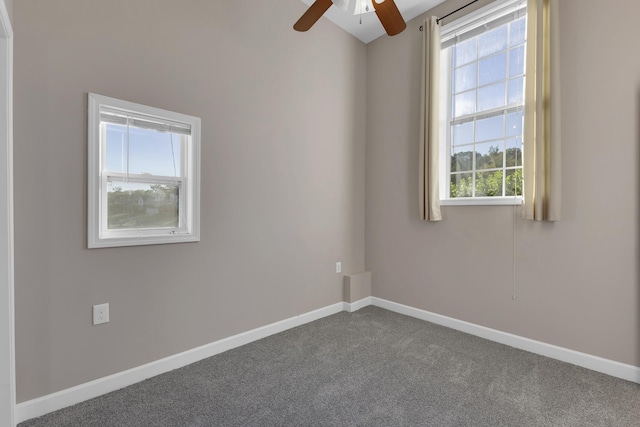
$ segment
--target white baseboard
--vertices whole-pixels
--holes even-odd
[[[372,305],[372,297],[367,297],[362,299],[355,302],[351,303],[344,302],[344,311],[346,311],[350,313],[352,313],[363,308],[367,306]]]
[[[640,383],[640,367],[626,364],[534,340],[496,330],[404,305],[379,298],[372,297],[372,305],[450,328],[526,351],[569,363],[595,371],[636,383]]]
[[[105,377],[16,405],[16,422],[19,423],[90,399],[128,386],[152,377],[187,365],[266,337],[346,310],[345,303],[342,302],[258,328],[153,362]]]
[[[343,311],[354,312],[364,307],[371,305],[447,327],[509,346],[569,363],[629,381],[640,383],[640,367],[625,364],[537,341],[492,329],[375,297],[368,297],[353,303],[342,302],[233,336],[150,363],[19,404],[16,407],[16,422],[19,423],[81,402],[122,388],[144,380],[269,336]]]

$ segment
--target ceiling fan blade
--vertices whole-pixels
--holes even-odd
[[[310,7],[294,25],[293,28],[297,31],[302,31],[300,32],[308,31],[333,4],[332,0],[316,0]]]
[[[403,31],[406,27],[406,23],[395,3],[394,0],[374,0],[373,2],[375,11],[386,32],[390,36],[396,35]]]

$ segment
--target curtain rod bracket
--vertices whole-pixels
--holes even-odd
[[[478,1],[479,0],[473,0],[465,5],[451,12],[440,18],[436,19],[436,24],[438,24],[444,19],[450,16],[467,7]],[[424,30],[423,26],[419,26],[421,27],[419,29],[422,33]]]

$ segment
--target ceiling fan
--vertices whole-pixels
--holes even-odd
[[[370,3],[389,37],[398,34],[406,28],[406,23],[395,3],[394,0],[373,0],[368,2],[365,0],[356,0],[356,7],[360,7],[363,11],[362,3],[366,4],[367,11]],[[333,4],[343,10],[347,10],[349,5],[353,0],[316,0],[294,25],[293,28],[298,31],[308,31]]]

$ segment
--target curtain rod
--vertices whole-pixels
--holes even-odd
[[[478,1],[479,0],[473,0],[467,4],[442,17],[437,19],[436,22],[438,23],[442,20],[452,15]]]
[[[442,20],[452,15],[469,6],[477,2],[479,0],[473,0],[465,5],[451,12],[440,18],[436,19],[436,23],[439,24],[441,20]],[[420,31],[423,31],[423,26],[420,26]]]

